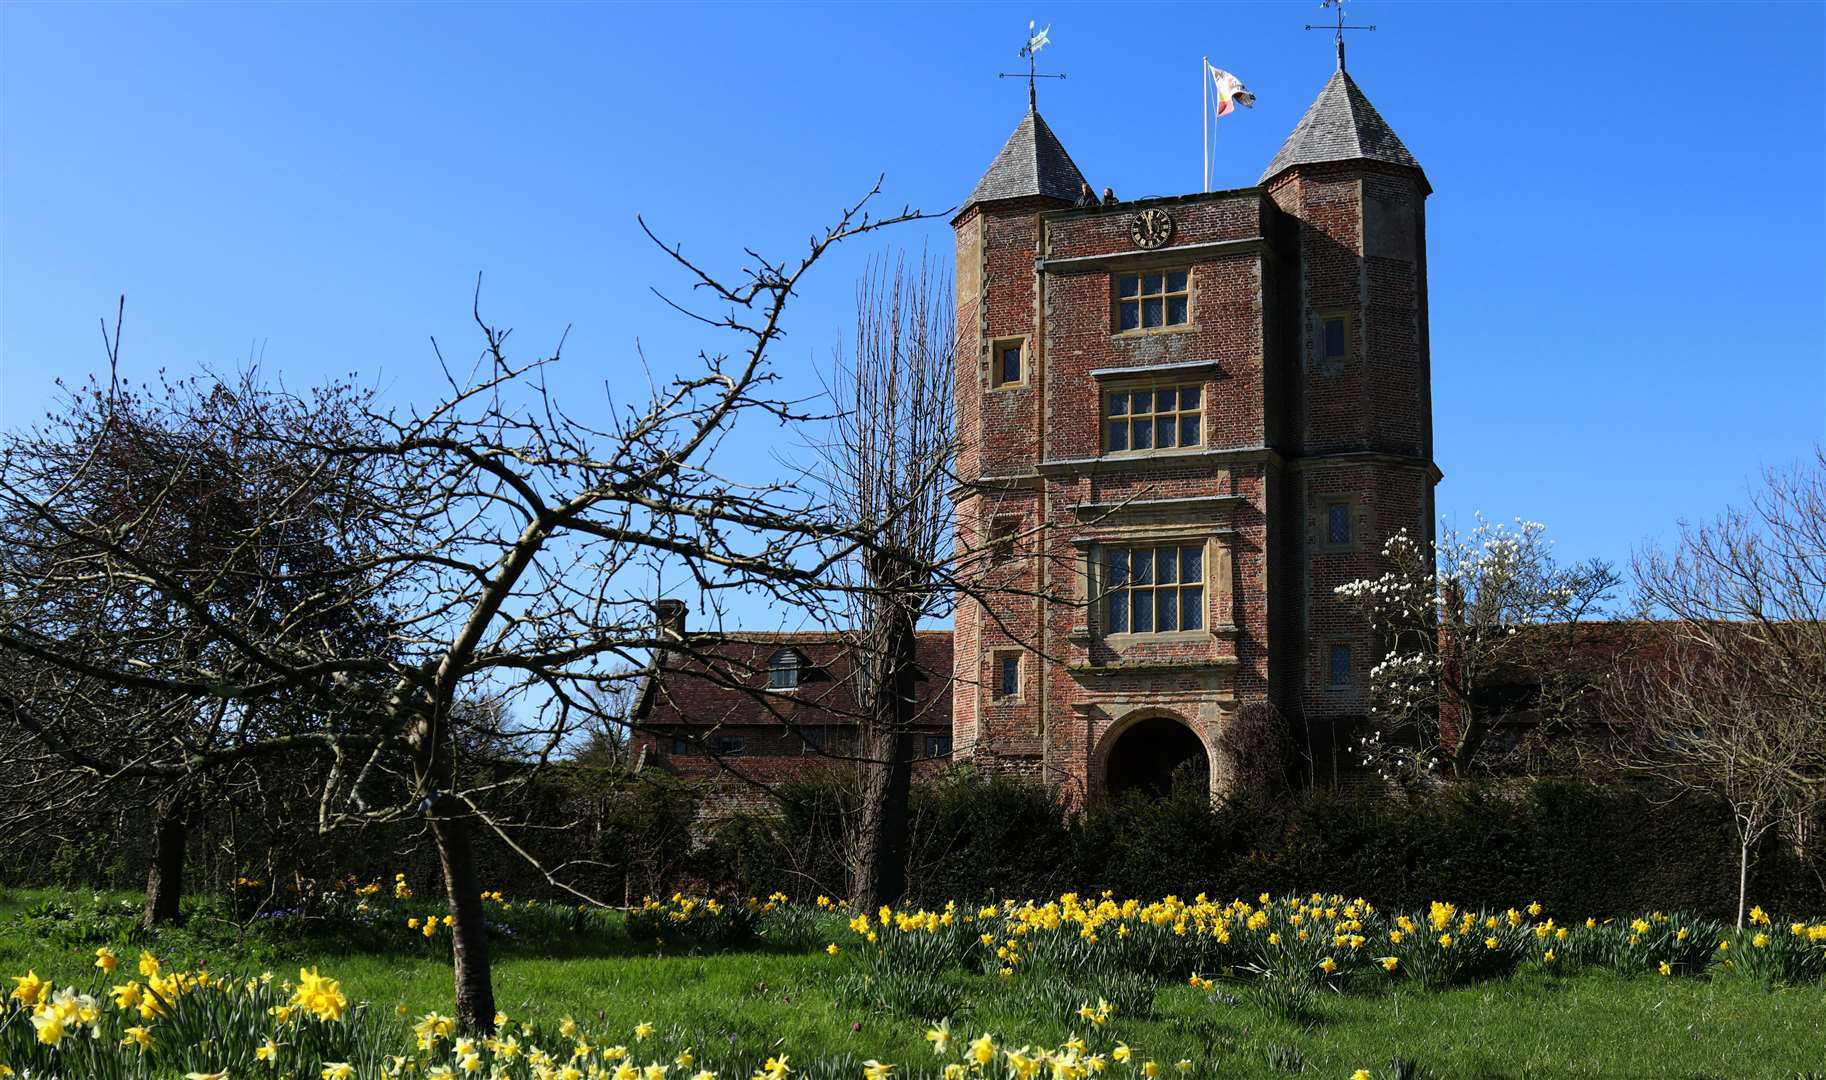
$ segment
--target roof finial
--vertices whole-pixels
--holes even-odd
[[[1025,74],[1029,84],[1029,113],[1037,113],[1037,97],[1035,85],[1036,78],[1049,78],[1066,79],[1066,74],[1037,73],[1036,68],[1036,55],[1039,50],[1049,43],[1050,24],[1044,28],[1036,30],[1036,20],[1030,20],[1028,40],[1018,54],[1028,59],[1029,71]],[[1018,73],[998,73],[998,78],[1021,77]]]
[[[1376,25],[1348,25],[1345,21],[1345,0],[1322,0],[1322,8],[1335,9],[1336,16],[1335,25],[1327,26],[1308,24],[1303,28],[1308,31],[1316,29],[1333,29],[1335,33],[1337,58],[1337,67],[1340,72],[1345,71],[1345,51],[1344,30],[1362,30],[1375,31]]]

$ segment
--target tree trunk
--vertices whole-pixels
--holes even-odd
[[[454,978],[455,1018],[464,1030],[484,1034],[494,1032],[496,1008],[493,996],[486,924],[473,846],[473,824],[464,808],[444,796],[430,820],[439,855],[447,895],[450,905]]]
[[[869,911],[898,900],[905,889],[905,844],[911,777],[910,723],[914,705],[909,686],[914,665],[915,638],[911,621],[896,614],[882,633],[885,641],[873,686],[868,687],[868,702],[861,733],[859,773],[860,802],[850,834],[850,901],[858,910]]]
[[[1740,865],[1738,899],[1736,926],[1740,932],[1743,928],[1746,915],[1747,895],[1747,871],[1750,849],[1750,839],[1746,833],[1740,845]]]
[[[148,871],[143,919],[143,925],[148,928],[163,924],[179,924],[183,921],[180,906],[183,889],[183,877],[188,826],[187,809],[181,801],[160,804],[155,829],[155,845]]]

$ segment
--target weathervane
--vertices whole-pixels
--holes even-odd
[[[1335,8],[1336,16],[1335,24],[1330,26],[1309,24],[1305,25],[1304,30],[1331,29],[1335,30],[1338,62],[1339,69],[1343,71],[1345,64],[1344,30],[1363,30],[1372,31],[1376,30],[1376,25],[1350,25],[1345,22],[1345,0],[1322,0],[1321,7],[1329,9]]]
[[[1036,22],[1030,19],[1029,28],[1029,37],[1018,55],[1025,57],[1028,61],[1029,70],[1026,74],[1029,84],[1029,100],[1030,112],[1037,112],[1037,97],[1035,89],[1035,80],[1039,77],[1065,79],[1065,74],[1036,73],[1036,55],[1039,50],[1049,43],[1050,24],[1045,28],[1035,31]],[[1020,73],[998,73],[998,78],[1021,77]]]

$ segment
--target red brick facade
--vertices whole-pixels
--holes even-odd
[[[976,551],[1012,529],[1016,539],[983,603],[961,605],[956,619],[953,727],[956,756],[982,766],[1037,774],[1082,801],[1134,779],[1111,774],[1111,761],[1134,759],[1123,739],[1179,738],[1174,723],[1197,735],[1214,792],[1226,787],[1226,724],[1244,702],[1276,704],[1322,782],[1335,777],[1349,721],[1365,712],[1368,669],[1378,655],[1364,622],[1331,593],[1338,583],[1375,573],[1381,543],[1399,528],[1430,540],[1434,515],[1424,220],[1427,180],[1416,165],[1349,159],[1295,163],[1245,189],[1080,209],[1047,195],[972,201],[956,219],[959,351],[959,545]],[[1131,592],[1164,612],[1196,601],[1198,628],[1143,632],[1111,625],[1110,597],[1128,559],[1200,570],[1201,593]],[[1109,430],[1110,395],[1142,390],[1151,404],[1162,387],[1198,403],[1195,446],[1121,450]],[[1122,277],[1185,273],[1188,291],[1184,324],[1122,330],[1118,310]],[[1001,352],[1022,348],[1021,378],[1004,384]],[[1166,242],[1146,247],[1142,213],[1171,228]],[[1002,667],[1010,656],[1019,662],[1018,692],[1004,693]]]

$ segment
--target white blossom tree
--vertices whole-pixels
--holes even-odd
[[[1609,564],[1595,559],[1562,568],[1556,561],[1544,524],[1517,519],[1514,525],[1488,522],[1479,514],[1476,527],[1463,535],[1449,528],[1430,546],[1399,531],[1381,549],[1388,569],[1378,577],[1355,580],[1334,590],[1366,613],[1385,655],[1370,672],[1371,728],[1356,744],[1365,765],[1376,767],[1384,778],[1407,785],[1441,774],[1465,775],[1489,768],[1497,746],[1514,747],[1516,741],[1491,739],[1503,730],[1547,744],[1568,733],[1604,677],[1581,647],[1581,623],[1599,614],[1621,580]]]

